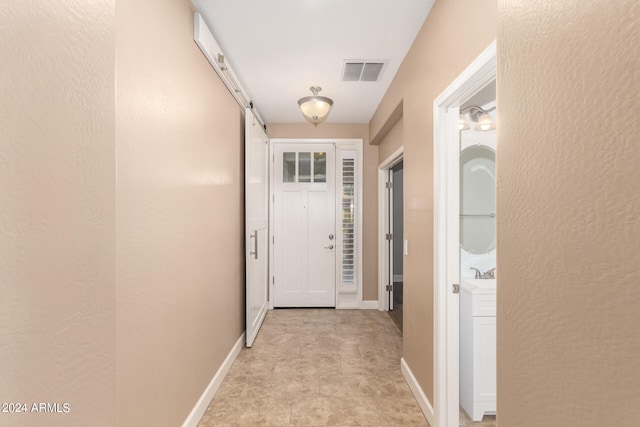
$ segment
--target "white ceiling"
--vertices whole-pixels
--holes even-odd
[[[334,99],[334,107],[326,122],[339,123],[368,123],[427,16],[435,0],[192,0],[196,10],[201,13],[225,55],[228,62],[260,114],[267,123],[286,123],[305,122],[296,103],[299,98],[310,95],[309,86],[322,86],[321,94]],[[353,60],[383,60],[387,62],[378,82],[340,82],[343,60]]]

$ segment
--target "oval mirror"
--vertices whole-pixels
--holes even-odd
[[[460,161],[460,245],[466,251],[475,254],[485,254],[495,249],[496,245],[495,212],[495,190],[496,186],[495,173],[495,151],[487,146],[475,145],[466,148],[461,152]]]

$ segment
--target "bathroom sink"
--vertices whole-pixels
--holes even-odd
[[[491,293],[495,294],[496,290],[496,279],[477,279],[463,278],[462,280],[461,287],[473,293],[480,293],[487,294]]]

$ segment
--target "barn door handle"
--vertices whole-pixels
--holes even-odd
[[[253,238],[254,240],[254,250],[252,251],[250,251],[250,256],[253,255],[254,255],[254,259],[258,259],[258,235],[257,230],[256,230],[251,233],[250,238]]]

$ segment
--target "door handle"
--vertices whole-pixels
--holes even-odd
[[[324,249],[333,249],[334,247],[334,245],[329,245],[324,247],[326,248]]]
[[[254,255],[254,259],[258,259],[258,235],[257,230],[256,230],[251,233],[250,238],[253,238],[254,240],[254,250],[252,251],[250,251],[250,256],[253,255]]]

